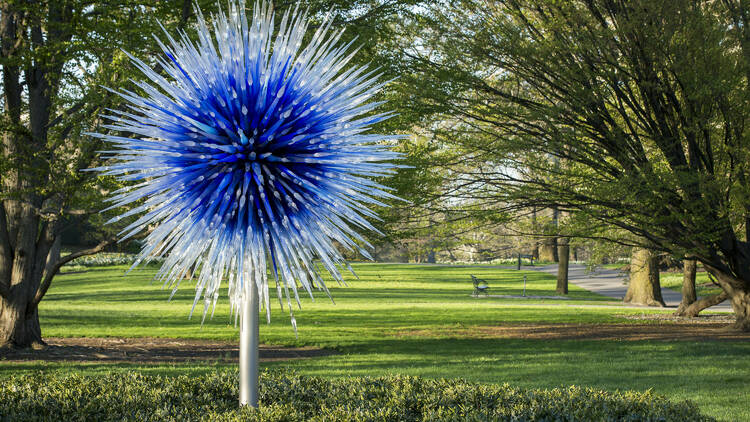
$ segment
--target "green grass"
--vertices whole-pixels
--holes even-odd
[[[570,301],[533,301],[470,297],[473,290],[469,274],[485,279],[491,287],[491,293],[501,295],[521,294],[523,287],[523,274],[527,276],[526,295],[554,295],[554,280],[548,275],[532,271],[497,270],[493,268],[383,264],[355,264],[360,281],[350,275],[346,279],[348,287],[340,287],[329,281],[329,286],[336,304],[332,304],[323,292],[316,292],[314,303],[308,296],[301,297],[302,309],[294,308],[299,327],[299,339],[295,338],[289,322],[288,308],[281,312],[278,301],[272,302],[272,324],[261,328],[261,341],[287,345],[314,345],[324,347],[341,347],[381,338],[391,338],[387,332],[405,329],[437,329],[458,324],[468,325],[557,321],[574,323],[623,321],[606,309],[586,309],[573,312],[566,306],[597,301],[607,305],[608,299],[571,285]],[[166,300],[170,292],[150,283],[155,269],[137,270],[125,277],[126,266],[105,268],[95,267],[88,271],[58,277],[40,308],[44,335],[75,337],[138,336],[237,339],[237,331],[230,322],[228,301],[224,290],[213,318],[200,327],[203,303],[199,301],[193,320],[187,320],[195,294],[186,281],[170,303]]]
[[[696,293],[698,297],[702,297],[718,294],[722,291],[718,286],[712,284],[709,280],[708,273],[702,271],[696,273]],[[660,272],[660,282],[662,286],[676,291],[681,292],[683,280],[683,274],[680,272]]]
[[[293,368],[303,374],[337,377],[391,374],[409,374],[435,378],[458,377],[485,383],[507,383],[528,388],[546,388],[573,384],[610,390],[652,390],[676,400],[691,399],[707,414],[726,420],[750,420],[750,383],[749,344],[745,342],[521,340],[474,336],[468,328],[485,325],[549,323],[633,323],[620,315],[663,311],[613,307],[610,300],[571,285],[570,300],[523,300],[471,297],[470,273],[488,281],[493,294],[521,294],[523,275],[527,275],[527,295],[554,295],[554,277],[533,271],[514,271],[487,267],[431,266],[400,264],[355,264],[360,280],[347,276],[348,287],[331,287],[335,305],[322,293],[317,294],[315,302],[302,297],[302,310],[295,309],[300,338],[295,338],[286,310],[280,313],[278,301],[272,308],[272,324],[261,326],[261,342],[288,345],[312,345],[336,349],[342,354],[315,359],[270,363],[265,366]],[[201,302],[192,321],[187,319],[194,293],[186,281],[171,303],[166,301],[168,293],[149,283],[155,269],[148,268],[123,276],[125,267],[94,268],[57,277],[40,309],[44,336],[76,336],[175,337],[237,340],[238,332],[229,321],[229,308],[224,291],[213,319],[200,328]],[[203,373],[228,366],[200,363],[173,365],[32,363],[0,363],[0,375],[38,370],[93,373],[136,369],[154,374]]]

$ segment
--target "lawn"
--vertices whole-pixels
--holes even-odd
[[[430,377],[458,377],[486,383],[507,383],[523,387],[546,388],[573,384],[611,390],[653,390],[677,400],[691,399],[707,414],[726,420],[750,420],[750,409],[745,405],[750,399],[750,366],[746,358],[750,353],[750,343],[741,341],[644,341],[496,338],[473,329],[500,325],[566,323],[573,324],[633,324],[622,315],[665,312],[617,307],[610,300],[571,286],[570,300],[537,300],[486,298],[473,298],[470,273],[488,281],[492,294],[520,294],[527,275],[527,295],[554,295],[554,277],[533,271],[515,271],[490,267],[434,266],[399,264],[355,264],[359,279],[347,276],[348,287],[330,286],[335,305],[322,292],[302,299],[302,310],[294,308],[299,328],[297,339],[290,325],[287,310],[280,311],[278,301],[272,309],[272,324],[261,326],[261,342],[288,345],[311,345],[336,349],[339,355],[303,360],[268,363],[268,367],[290,367],[301,373],[333,377],[402,373]],[[193,294],[187,281],[171,302],[166,301],[169,293],[149,283],[156,268],[145,268],[124,276],[125,267],[94,267],[79,273],[70,273],[57,277],[40,309],[44,336],[103,336],[238,339],[238,332],[230,322],[229,309],[225,295],[221,298],[214,317],[201,327],[202,302],[197,305],[195,318],[188,320]],[[129,369],[162,373],[184,373],[210,371],[218,365],[197,362],[192,364],[143,366],[132,364],[0,363],[0,372],[15,373],[41,369],[91,373]]]
[[[707,272],[701,271],[696,273],[696,292],[699,297],[714,295],[721,292],[721,288],[711,283]],[[683,274],[680,272],[660,272],[660,282],[662,286],[680,292],[682,287],[683,279]]]

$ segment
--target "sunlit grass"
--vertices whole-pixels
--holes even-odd
[[[707,296],[717,294],[721,292],[721,289],[717,286],[711,283],[707,273],[703,271],[696,273],[696,292],[699,297]],[[680,272],[660,272],[660,282],[662,286],[680,292],[683,284],[683,274]]]

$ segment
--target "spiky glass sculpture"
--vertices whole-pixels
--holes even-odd
[[[334,244],[369,255],[360,245],[368,245],[355,229],[376,230],[365,218],[377,218],[366,206],[383,204],[377,198],[394,198],[385,188],[369,178],[391,174],[396,166],[386,162],[399,157],[387,144],[398,137],[367,133],[371,126],[391,116],[387,113],[373,114],[381,102],[367,102],[382,86],[374,72],[359,66],[347,66],[355,52],[339,42],[343,30],[331,32],[331,20],[326,18],[305,43],[308,21],[306,12],[285,13],[276,29],[271,5],[255,5],[252,22],[247,21],[244,2],[231,2],[226,13],[219,11],[210,26],[198,9],[198,42],[193,42],[182,32],[176,40],[166,33],[167,43],[159,42],[165,57],[157,59],[160,72],[132,55],[131,60],[151,82],[135,82],[141,92],[117,92],[128,102],[128,110],[110,112],[109,134],[93,134],[116,146],[108,157],[116,161],[97,170],[126,182],[137,181],[111,196],[112,208],[132,204],[136,206],[115,219],[144,213],[123,230],[123,240],[150,228],[136,264],[154,257],[165,257],[158,278],[174,290],[192,267],[200,270],[193,307],[203,298],[205,319],[208,309],[216,305],[222,279],[228,280],[230,302],[235,316],[247,292],[247,282],[256,284],[261,304],[270,320],[268,270],[272,273],[281,307],[285,296],[295,331],[292,296],[299,306],[298,283],[312,297],[313,287],[327,291],[316,261],[338,281],[343,281],[337,266],[348,266]]]

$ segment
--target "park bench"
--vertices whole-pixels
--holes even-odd
[[[534,267],[534,256],[529,254],[520,254],[519,252],[517,260],[517,270],[521,270],[521,258],[525,258],[530,260],[530,265]]]
[[[481,293],[488,294],[489,287],[488,283],[484,280],[478,278],[473,275],[471,275],[474,287],[474,291],[473,296],[477,296]]]

